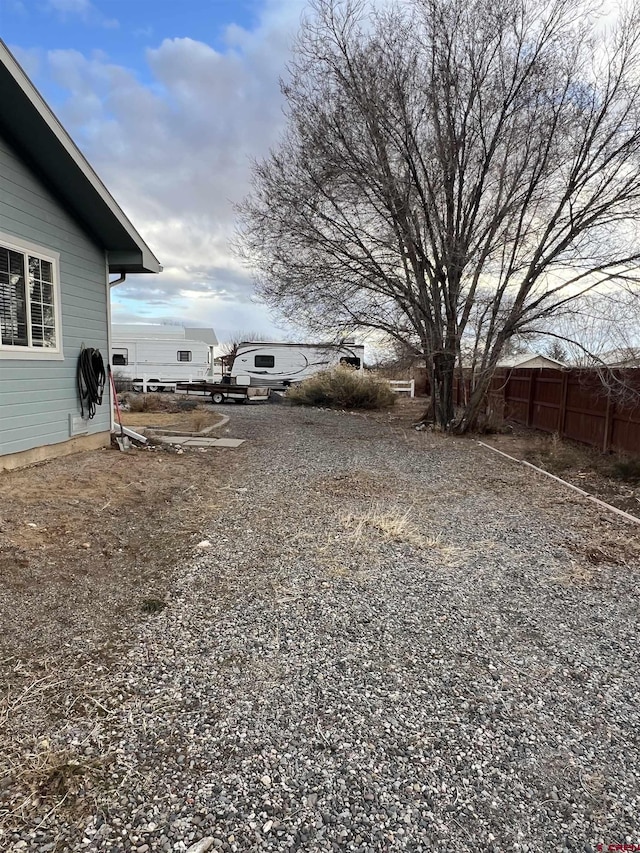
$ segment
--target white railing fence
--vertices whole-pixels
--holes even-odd
[[[412,399],[415,395],[415,382],[412,378],[411,380],[388,380],[391,389],[396,393],[407,393]]]

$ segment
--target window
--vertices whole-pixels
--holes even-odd
[[[0,237],[0,350],[16,354],[20,352],[60,353],[57,281],[57,255],[38,248],[15,244]]]
[[[191,362],[192,358],[192,351],[177,351],[177,362]]]
[[[359,370],[361,365],[361,360],[356,357],[340,357],[340,364],[342,365],[351,366]]]
[[[275,365],[275,357],[268,355],[256,355],[254,358],[254,367],[273,368]]]
[[[123,349],[114,350],[112,356],[112,366],[124,366],[128,365],[128,349],[121,348]]]

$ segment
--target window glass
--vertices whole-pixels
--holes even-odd
[[[190,362],[192,359],[192,351],[178,351],[177,358],[178,362]]]
[[[2,344],[18,346],[28,346],[27,325],[27,310],[24,271],[24,255],[0,246],[0,327]]]
[[[31,326],[32,346],[38,346],[52,348],[56,348],[56,334],[54,322],[52,278],[52,266],[51,262],[29,255],[29,288],[31,312]]]
[[[351,366],[357,369],[359,369],[361,365],[361,360],[356,357],[340,357],[340,365],[346,365]]]
[[[116,351],[114,349],[112,356],[112,366],[123,366],[128,364],[128,350],[124,348]]]
[[[56,322],[54,277],[53,262],[37,255],[0,245],[0,342],[3,346],[22,347],[32,349],[55,349],[58,345]]]
[[[275,357],[270,355],[256,355],[254,358],[254,367],[273,368],[275,365]]]

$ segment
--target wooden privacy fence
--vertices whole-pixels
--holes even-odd
[[[598,448],[604,452],[619,451],[635,454],[640,453],[640,368],[614,372],[618,381],[631,391],[608,390],[598,370],[586,369],[558,370],[539,368],[500,370],[494,375],[487,397],[487,411],[507,420],[550,433]],[[468,383],[465,379],[465,390],[459,381],[455,389],[457,404],[462,403],[464,394],[468,394]]]

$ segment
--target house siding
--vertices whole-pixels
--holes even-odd
[[[0,456],[67,441],[71,438],[70,416],[76,418],[81,414],[76,385],[76,366],[82,344],[100,349],[106,364],[108,360],[108,315],[105,252],[84,231],[33,173],[6,141],[0,135],[0,231],[60,254],[60,299],[62,323],[63,360],[4,358],[0,351]],[[110,408],[108,392],[104,402],[88,425],[89,435],[110,430]]]

